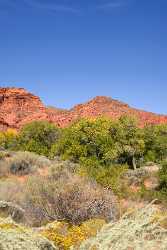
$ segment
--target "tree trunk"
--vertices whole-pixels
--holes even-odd
[[[135,156],[133,156],[132,159],[132,164],[135,171],[137,169]]]

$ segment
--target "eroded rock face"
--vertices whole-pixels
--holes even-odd
[[[44,106],[39,97],[35,96],[24,89],[20,88],[0,88],[0,130],[4,130],[8,128],[12,128],[19,129],[25,124],[32,121],[37,120],[47,120],[56,124],[61,127],[69,125],[73,121],[85,117],[87,118],[92,117],[105,116],[110,117],[116,119],[123,115],[129,115],[136,116],[139,120],[141,126],[144,126],[146,124],[152,124],[167,123],[167,116],[161,115],[156,115],[156,114],[135,109],[126,104],[108,97],[101,96],[97,96],[97,97],[84,104],[77,105],[70,110],[62,110],[55,108],[48,108]]]
[[[31,120],[40,119],[46,119],[47,117],[46,113],[45,112],[45,108],[39,98],[31,94],[25,90],[20,88],[19,89],[15,88],[0,88],[0,129],[4,129],[8,127],[19,129],[21,125],[27,121]]]

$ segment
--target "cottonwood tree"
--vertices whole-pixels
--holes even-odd
[[[110,129],[110,134],[114,141],[119,155],[118,160],[121,164],[126,162],[133,166],[134,170],[137,167],[136,160],[141,158],[143,156],[144,152],[145,145],[144,140],[143,131],[137,126],[137,122],[135,118],[132,117],[122,116],[117,122],[113,123]]]

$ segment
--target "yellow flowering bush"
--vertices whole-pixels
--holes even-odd
[[[0,147],[4,148],[5,149],[13,148],[15,146],[17,139],[18,134],[16,130],[12,129],[7,129],[6,131],[0,132]]]
[[[71,225],[64,222],[54,222],[50,224],[47,225],[45,229],[41,232],[43,236],[44,236],[51,241],[57,246],[61,249],[66,250],[70,249],[71,246],[74,246],[76,250],[78,248],[83,241],[91,237],[96,236],[96,234],[102,227],[105,223],[105,221],[101,219],[93,219],[83,223],[79,226],[71,226]]]

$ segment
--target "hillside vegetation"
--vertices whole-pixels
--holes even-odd
[[[166,219],[167,211],[167,125],[149,125],[142,128],[138,126],[138,122],[132,117],[123,116],[117,120],[113,120],[103,117],[95,119],[82,119],[77,121],[65,128],[60,128],[46,121],[37,121],[26,124],[19,132],[9,129],[0,133],[0,217],[2,221],[0,225],[0,244],[4,250],[8,249],[15,250],[15,241],[19,245],[20,237],[23,237],[23,245],[21,249],[31,249],[26,246],[34,232],[34,242],[31,248],[44,250],[61,249],[95,249],[103,250],[116,249],[120,250],[139,249],[167,249],[167,223]],[[36,242],[39,237],[43,243],[42,248]],[[155,203],[150,203],[155,199]],[[6,244],[10,245],[9,249]]]

